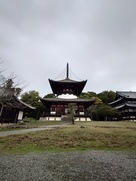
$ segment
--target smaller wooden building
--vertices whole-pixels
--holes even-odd
[[[110,104],[114,109],[118,110],[118,111],[121,115],[123,120],[136,120],[136,92],[128,91],[118,91],[117,90],[116,95],[115,101],[111,102]]]
[[[35,108],[25,103],[19,99],[15,96],[13,96],[13,97],[9,99],[10,100],[4,99],[0,100],[0,122],[1,124],[6,123],[17,123],[18,121],[23,119],[23,115],[24,111],[29,111],[35,109]]]

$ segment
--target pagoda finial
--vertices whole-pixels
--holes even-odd
[[[67,69],[66,74],[66,78],[69,79],[69,64],[67,62]]]

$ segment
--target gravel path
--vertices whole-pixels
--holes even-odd
[[[34,153],[22,155],[0,155],[0,181],[136,181],[136,152],[132,152],[110,151],[86,151],[84,152],[79,152],[57,153]]]

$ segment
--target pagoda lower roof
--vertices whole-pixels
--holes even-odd
[[[60,104],[64,104],[73,103],[82,104],[86,107],[88,107],[94,103],[95,101],[95,99],[94,98],[90,99],[80,99],[82,98],[69,99],[55,98],[42,98],[40,99],[43,104],[48,107],[50,105],[55,104],[59,105]]]

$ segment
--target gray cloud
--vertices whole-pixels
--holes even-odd
[[[104,90],[136,90],[136,80],[135,82],[136,73],[135,69],[136,63],[136,13],[136,0],[87,0],[31,0],[0,0],[0,55],[5,62],[2,66],[6,69],[5,74],[9,74],[10,72],[14,72],[27,82],[29,86],[25,88],[25,91],[36,89],[42,96],[47,93],[51,92],[48,82],[48,78],[54,78],[61,74],[65,67],[68,61],[72,70],[80,79],[89,79],[84,91],[91,91],[100,92]]]

